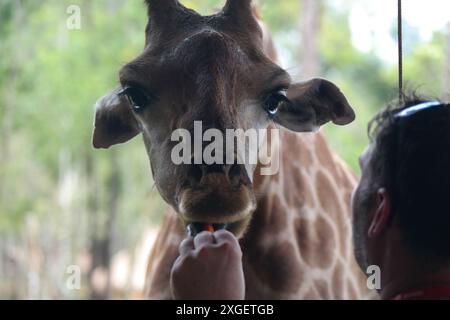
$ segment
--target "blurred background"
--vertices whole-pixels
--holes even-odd
[[[149,165],[141,139],[103,151],[95,151],[91,146],[94,101],[118,84],[117,73],[121,66],[139,54],[143,48],[146,17],[143,1],[107,0],[0,0],[0,299],[76,299],[141,298],[147,256],[166,208],[153,185]],[[259,0],[258,4],[263,18],[272,31],[284,67],[298,80],[319,76],[328,78],[339,85],[357,112],[358,120],[350,126],[337,128],[328,125],[324,130],[334,148],[358,174],[357,158],[368,142],[366,131],[367,123],[376,112],[397,95],[396,0]],[[435,97],[447,98],[450,91],[450,2],[446,0],[404,0],[404,15],[405,77],[411,88]],[[211,14],[225,2],[220,0],[183,0],[183,4],[205,14]],[[80,29],[69,29],[66,22],[71,15],[70,5],[76,5],[80,10]],[[81,274],[79,287],[73,277]]]

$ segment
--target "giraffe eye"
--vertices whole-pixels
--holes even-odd
[[[119,95],[124,96],[128,99],[129,103],[132,108],[134,112],[139,113],[143,111],[150,103],[151,102],[151,98],[143,89],[136,87],[127,87],[119,93]]]
[[[270,94],[266,99],[264,103],[264,107],[268,113],[272,116],[276,114],[283,103],[287,102],[289,101],[286,95],[286,90],[282,89],[284,90],[279,90],[275,92]]]

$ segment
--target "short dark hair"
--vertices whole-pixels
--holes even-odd
[[[405,96],[401,107],[389,107],[377,115],[369,125],[369,135],[376,146],[370,162],[371,168],[378,178],[374,183],[374,188],[385,187],[392,197],[393,212],[408,244],[415,250],[419,250],[447,260],[450,259],[450,105],[443,103],[434,107],[418,112],[407,117],[397,116],[401,111],[412,106],[428,101],[415,95]]]

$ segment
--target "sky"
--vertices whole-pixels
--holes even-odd
[[[338,6],[346,6],[353,4],[349,22],[352,32],[352,40],[355,46],[364,53],[373,50],[384,60],[393,63],[397,62],[397,42],[391,37],[392,25],[396,23],[397,15],[397,0],[360,0],[356,1],[346,0],[332,0],[331,2]],[[403,17],[406,24],[418,29],[419,35],[422,41],[430,40],[433,33],[433,31],[442,30],[450,23],[450,0],[403,0]],[[408,28],[404,28],[404,33],[408,33]]]

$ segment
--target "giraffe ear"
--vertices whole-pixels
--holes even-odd
[[[122,90],[118,88],[98,100],[96,104],[96,108],[94,129],[92,142],[95,149],[104,148],[106,149],[113,145],[126,142],[136,136],[140,132],[138,124],[132,112],[127,99],[118,93]]]
[[[351,123],[355,118],[355,114],[345,97],[337,86],[327,80],[321,79],[313,79],[306,82],[292,84],[287,92],[288,101],[284,103],[279,107],[277,112],[273,117],[274,121],[290,130],[298,132],[306,132],[317,131],[323,125],[330,121],[338,125],[345,125]]]

